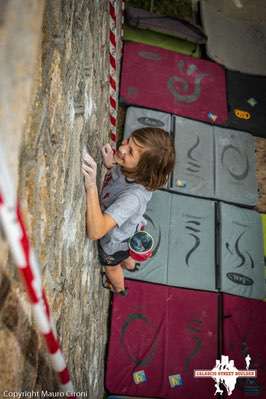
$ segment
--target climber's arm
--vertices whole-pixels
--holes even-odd
[[[92,185],[87,188],[86,196],[87,210],[86,219],[87,233],[88,237],[92,240],[97,240],[101,238],[109,231],[116,226],[116,221],[112,217],[112,216],[108,214],[102,213],[100,206],[98,192],[96,184],[94,186]]]
[[[101,238],[110,230],[115,227],[116,223],[112,216],[107,214],[103,214],[100,206],[99,199],[98,191],[96,183],[97,165],[93,158],[89,154],[86,150],[83,155],[82,170],[85,179],[86,197],[86,209],[87,207],[86,220],[87,231],[88,237],[92,240],[97,240]]]

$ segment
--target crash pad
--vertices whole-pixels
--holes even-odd
[[[215,290],[215,206],[214,202],[196,198],[188,197],[164,191],[158,191],[153,194],[152,200],[148,203],[147,210],[144,216],[147,222],[145,228],[153,237],[155,242],[152,258],[144,262],[141,262],[139,270],[135,272],[124,271],[127,278],[181,287],[185,287],[198,289]]]
[[[239,204],[251,206],[256,205],[257,197],[256,170],[255,145],[255,139],[251,134],[230,129],[223,128],[175,116],[174,117],[174,133],[176,153],[176,162],[170,186],[171,190],[178,192],[197,196],[217,199]]]
[[[230,359],[234,361],[235,367],[240,370],[245,370],[247,366],[245,359],[248,355],[250,356],[249,365],[249,369],[257,370],[257,378],[238,378],[234,391],[230,397],[233,399],[253,398],[264,399],[266,394],[266,366],[265,362],[266,356],[266,348],[265,344],[266,336],[266,306],[265,302],[252,299],[242,298],[238,296],[223,294],[223,323],[224,341],[223,346],[224,352]]]
[[[239,72],[227,71],[227,87],[229,111],[228,126],[241,130],[248,131],[256,136],[258,136],[266,138],[266,119],[265,115],[266,103],[266,77],[257,76],[245,74]]]
[[[106,389],[114,394],[150,397],[169,399],[193,399],[197,398],[204,399],[213,393],[213,383],[211,379],[198,379],[193,377],[194,369],[209,369],[214,366],[216,357],[217,333],[217,299],[215,293],[194,291],[133,281],[125,281],[128,288],[128,296],[123,298],[118,296],[113,297],[111,324],[106,373]]]
[[[149,109],[141,108],[131,106],[127,108],[124,129],[124,137],[127,138],[134,130],[146,127],[153,127],[160,128],[170,133],[172,128],[171,127],[172,122],[171,121],[171,115],[166,113]]]
[[[256,178],[256,160],[255,149],[256,147],[255,138],[247,132],[242,132],[229,129],[214,127],[215,141],[215,198],[233,203],[251,206],[255,206],[257,201],[258,196]]]
[[[134,42],[146,44],[166,49],[180,53],[189,55],[193,57],[200,57],[201,53],[200,48],[197,44],[178,38],[173,37],[164,34],[141,29],[128,26],[125,26],[124,29],[125,34],[124,35],[124,40]]]
[[[214,191],[214,140],[213,127],[207,124],[179,117],[174,117],[174,132],[176,155],[176,161],[170,188],[177,192],[198,196],[213,198],[215,194]]]
[[[263,238],[261,220],[260,214],[253,210],[238,207],[231,205],[220,203],[220,233],[218,246],[220,258],[219,260],[221,273],[221,291],[250,298],[263,299],[265,290],[264,279],[264,265]]]
[[[245,73],[266,76],[266,4],[264,0],[254,0],[250,1],[244,0],[201,0],[201,18],[205,32],[208,38],[207,43],[207,52],[209,57],[229,69]]]
[[[227,110],[225,80],[224,70],[218,65],[209,61],[198,59],[153,46],[138,43],[126,42],[124,46],[121,80],[120,100],[127,104],[141,106],[167,112],[174,113],[178,115],[219,124],[223,124],[227,119]]]
[[[177,37],[193,43],[202,44],[206,42],[206,37],[202,30],[199,26],[192,24],[185,20],[180,19],[167,16],[158,15],[143,9],[132,7],[126,7],[126,23],[132,27],[138,28],[143,30],[147,30],[151,31],[158,32],[171,36]]]

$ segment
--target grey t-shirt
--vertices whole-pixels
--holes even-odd
[[[144,186],[133,182],[129,182],[122,173],[119,166],[114,166],[111,171],[106,174],[101,194],[101,206],[104,213],[111,215],[114,220],[116,221],[117,225],[103,237],[101,238],[100,243],[104,251],[109,255],[113,254],[118,251],[123,251],[128,249],[128,238],[135,233],[137,226],[145,222],[143,217],[148,202],[152,196],[152,192],[148,191]]]

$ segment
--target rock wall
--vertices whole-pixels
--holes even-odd
[[[99,399],[103,397],[104,358],[106,349],[109,295],[101,286],[99,265],[97,259],[96,244],[86,239],[85,222],[85,194],[80,167],[81,153],[84,145],[88,144],[91,153],[98,162],[99,185],[104,173],[101,164],[99,147],[108,140],[109,130],[108,114],[109,84],[108,76],[109,70],[109,17],[107,0],[46,0],[44,9],[41,50],[35,75],[35,94],[33,104],[27,115],[27,121],[23,136],[19,160],[19,180],[18,193],[26,224],[42,268],[42,276],[60,340],[76,390],[86,392],[89,399]],[[12,334],[12,343],[0,346],[0,357],[5,365],[1,371],[0,390],[42,391],[47,389],[52,392],[58,389],[43,343],[34,329],[30,311],[12,261],[8,260],[2,271],[2,294],[4,307],[1,312],[2,328],[8,340]],[[116,5],[119,26],[121,18],[121,2],[117,0]],[[9,362],[12,344],[14,355]],[[11,301],[7,298],[16,289]],[[13,360],[18,357],[22,359],[20,363]],[[22,97],[17,99],[18,103],[24,102]],[[11,369],[12,378],[8,381]]]
[[[25,125],[25,119],[34,94],[34,73],[37,59],[41,45],[41,30],[44,5],[44,1],[26,0],[18,2],[14,0],[5,0],[0,2],[0,35],[1,39],[0,54],[0,135],[1,158],[4,152],[12,180],[12,184],[15,194],[17,189],[18,175],[18,161],[21,139]],[[43,359],[42,352],[38,353],[38,336],[32,325],[31,311],[23,288],[17,275],[15,266],[10,258],[6,241],[0,233],[0,380],[0,398],[4,397],[4,391],[18,391],[24,387],[33,387],[37,377],[38,359]]]

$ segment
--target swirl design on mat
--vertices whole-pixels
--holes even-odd
[[[228,172],[234,179],[239,180],[244,180],[247,176],[249,172],[250,167],[249,164],[249,160],[247,154],[244,154],[239,150],[240,149],[231,144],[229,145],[224,146],[221,156],[221,161],[222,167],[228,171]],[[230,162],[226,163],[225,157],[229,150],[233,150],[232,151],[237,153],[242,159],[244,155],[245,157],[245,166],[243,172],[239,173],[237,173],[232,170]]]
[[[194,319],[189,322],[189,323],[186,328],[190,334],[196,334],[192,336],[192,338],[194,342],[194,346],[191,351],[187,356],[184,361],[184,370],[185,372],[189,372],[190,364],[191,362],[196,356],[200,351],[202,347],[202,340],[200,336],[199,335],[202,331],[201,329],[203,322],[202,320]]]
[[[160,61],[161,59],[161,55],[158,53],[150,51],[139,51],[138,54],[140,57],[148,60],[156,61]]]
[[[190,258],[200,245],[200,239],[197,234],[198,234],[201,232],[200,228],[201,224],[199,221],[195,220],[188,220],[186,223],[185,229],[193,232],[194,233],[189,232],[188,234],[194,239],[194,243],[190,250],[187,253],[185,257],[185,262],[188,267],[191,266],[189,262],[190,262]]]
[[[177,61],[177,67],[181,76],[171,76],[168,80],[167,85],[168,89],[174,97],[178,102],[189,103],[195,102],[200,97],[201,91],[201,80],[209,74],[205,73],[201,73],[198,68],[195,64],[189,64],[186,68],[184,60]],[[181,87],[181,90],[178,90],[176,86],[176,82],[180,83]],[[193,80],[193,82],[190,81]]]
[[[253,270],[255,265],[254,260],[252,256],[247,250],[243,252],[240,248],[240,241],[246,232],[247,231],[243,231],[238,237],[235,242],[234,249],[235,251],[232,250],[229,242],[224,243],[227,250],[231,255],[235,255],[236,254],[239,260],[239,263],[232,267],[239,268],[243,266],[250,266]],[[247,258],[248,256],[248,260],[247,262]]]
[[[120,342],[121,346],[127,354],[129,358],[135,366],[139,367],[140,366],[146,366],[151,363],[155,355],[157,348],[157,340],[159,335],[155,333],[155,328],[151,321],[148,317],[141,313],[130,313],[127,317],[121,328],[120,335]],[[132,345],[126,343],[126,336],[129,330],[133,328],[136,321],[140,321],[143,322],[143,329],[146,328],[152,330],[153,334],[152,342],[148,343],[146,348],[143,349],[142,354],[138,349],[137,354],[132,353]]]
[[[197,173],[199,172],[201,166],[200,165],[199,161],[195,156],[193,153],[198,146],[199,146],[200,140],[198,134],[196,137],[196,141],[188,151],[187,154],[188,162],[187,160],[188,165],[186,169],[188,172]]]

